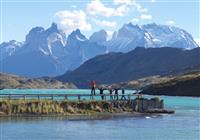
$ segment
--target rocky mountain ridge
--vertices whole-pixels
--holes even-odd
[[[168,46],[170,47],[186,49],[192,49],[198,47],[191,35],[184,30],[173,26],[161,25],[156,24],[136,25],[131,24],[133,23],[126,24],[112,35],[114,36],[109,40],[107,40],[107,34],[105,30],[101,30],[92,34],[89,39],[83,35],[79,29],[74,31],[66,37],[65,33],[58,28],[57,24],[53,23],[47,30],[42,27],[33,27],[30,31],[26,36],[26,40],[23,42],[12,41],[5,43],[0,44],[0,48],[1,54],[0,60],[1,72],[9,73],[13,73],[22,76],[34,77],[47,76],[54,76],[59,75],[77,68],[86,61],[98,55],[105,54],[111,52],[122,52],[126,53],[134,49],[139,46],[147,48],[159,48]]]

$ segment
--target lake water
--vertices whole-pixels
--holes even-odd
[[[0,140],[81,140],[138,140],[200,140],[200,98],[184,97],[178,97],[160,96],[165,102],[165,108],[174,109],[177,113],[170,115],[153,116],[131,117],[127,117],[99,120],[70,120],[65,117],[31,117],[15,118],[0,118]],[[1,93],[56,93],[89,93],[89,90],[4,90],[0,92]]]

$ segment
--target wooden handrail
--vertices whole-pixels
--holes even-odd
[[[42,95],[47,96],[53,96],[51,95],[56,96],[103,96],[99,94],[94,95],[88,94],[21,94],[23,93],[19,94],[3,94],[5,93],[1,94],[0,92],[0,96],[6,96],[10,95],[13,96],[18,95],[23,96],[21,95],[25,96],[23,95],[28,96],[33,96],[31,95],[35,96],[38,95],[36,96],[40,95],[38,96],[44,96]],[[138,94],[124,94],[124,96],[134,96],[138,96]],[[110,96],[110,94],[102,94],[105,96]],[[118,96],[123,96],[122,94],[118,94]],[[115,96],[115,94],[112,94],[112,96]]]
[[[68,97],[77,97],[78,100],[81,100],[81,97],[89,97],[89,99],[92,97],[101,97],[103,96],[106,100],[107,95],[109,98],[110,96],[114,97],[117,95],[113,94],[114,95],[106,94],[101,95],[99,94],[94,95],[88,94],[24,94],[20,93],[22,94],[0,94],[0,100],[1,98],[5,98],[7,97],[8,99],[17,98],[22,98],[26,100],[28,98],[34,98],[41,99],[42,97],[45,98],[43,97],[50,98],[52,100],[53,100],[57,97],[64,97],[62,98],[66,100],[70,98]],[[130,98],[134,96],[139,96],[136,94],[118,94],[118,98],[119,97],[125,96],[127,100],[128,100],[132,99]]]

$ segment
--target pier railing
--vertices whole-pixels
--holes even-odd
[[[130,100],[134,98],[132,97],[139,97],[142,95],[136,94],[128,94],[120,95],[122,94],[115,95],[105,94],[101,95],[99,94],[95,95],[87,94],[0,94],[0,99],[10,99],[8,100],[15,99],[25,99],[23,100],[30,99],[36,99],[40,100],[41,99],[58,100],[91,100],[89,99],[98,100]]]

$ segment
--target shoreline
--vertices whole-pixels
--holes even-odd
[[[148,113],[130,112],[112,113],[105,112],[105,113],[87,114],[67,114],[69,115],[63,114],[50,114],[46,115],[42,114],[41,115],[25,114],[7,115],[0,115],[0,120],[3,119],[9,119],[7,118],[14,119],[21,119],[25,118],[30,119],[36,119],[45,118],[43,119],[50,118],[63,118],[69,120],[99,120],[114,119],[121,118],[134,117],[138,117],[155,116],[161,116],[167,113],[160,114],[156,113]]]

